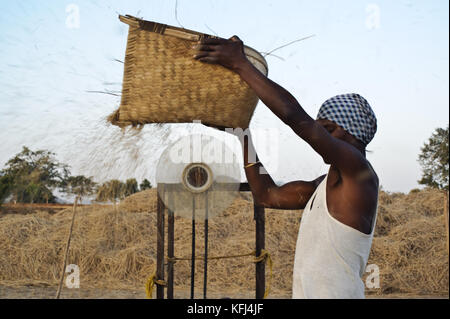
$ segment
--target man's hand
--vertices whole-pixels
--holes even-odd
[[[198,51],[194,58],[202,62],[217,64],[221,65],[233,71],[237,71],[241,66],[248,62],[248,61],[244,53],[244,49],[243,42],[236,36],[232,36],[229,40],[223,39],[208,38],[202,40],[192,47]]]

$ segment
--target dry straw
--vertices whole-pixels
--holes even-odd
[[[443,195],[436,191],[425,190],[407,195],[380,193],[376,231],[369,263],[378,265],[381,277],[379,289],[368,289],[366,293],[383,295],[398,294],[448,295],[449,268],[443,212]],[[116,212],[112,207],[98,206],[84,206],[80,208],[74,227],[68,263],[80,265],[81,283],[81,288],[118,289],[139,289],[145,298],[144,286],[147,278],[155,270],[156,250],[156,190],[152,189],[131,196],[124,200]],[[56,214],[42,212],[0,215],[0,285],[20,286],[29,285],[37,286],[50,285],[53,293],[57,287],[67,234],[67,228],[71,219],[71,208]],[[273,277],[269,298],[282,296],[290,298],[294,255],[301,211],[268,210],[266,212],[266,248],[271,254],[273,262]],[[253,204],[250,196],[237,197],[233,205],[209,223],[209,251],[212,256],[245,253],[254,250],[254,235]],[[208,264],[208,290],[213,297],[238,296],[246,298],[254,298],[255,268],[252,256],[233,259],[211,260]],[[175,257],[185,257],[190,255],[190,221],[177,217],[175,223]],[[190,262],[180,261],[175,264],[175,298],[189,298],[190,272]],[[202,287],[202,262],[196,264],[196,287]],[[203,251],[202,227],[197,229],[197,251]]]
[[[202,63],[193,59],[195,52],[192,46],[199,40],[213,36],[185,29],[143,20],[128,15],[118,17],[121,21],[129,25],[129,30],[124,69],[123,87],[120,108],[107,118],[111,123],[119,126],[136,125],[150,123],[187,123],[196,120],[201,120],[203,124],[219,127],[247,127],[259,99],[254,92],[238,75],[222,66]],[[250,47],[245,47],[244,51],[249,61],[264,74],[268,72],[267,63],[262,55]]]

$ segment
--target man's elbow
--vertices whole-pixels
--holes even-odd
[[[258,206],[266,208],[272,208],[270,200],[267,195],[257,195],[253,194],[253,200],[255,205]]]
[[[279,192],[279,187],[273,187],[268,189],[265,193],[258,196],[254,196],[254,202],[256,206],[260,206],[266,208],[285,210],[304,209],[307,203],[301,198],[297,200],[290,200],[281,194]]]
[[[272,187],[268,188],[262,192],[257,194],[253,193],[253,198],[255,206],[259,206],[267,208],[274,208],[274,206],[278,206],[275,204],[278,204],[274,200],[273,192],[276,187]]]

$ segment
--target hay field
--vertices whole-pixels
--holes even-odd
[[[80,268],[80,289],[63,289],[63,297],[80,298],[141,298],[145,297],[144,286],[147,278],[155,270],[156,252],[156,191],[152,189],[131,196],[122,201],[117,210],[109,206],[90,205],[79,208],[74,227],[68,264],[77,264]],[[373,297],[425,296],[448,297],[449,269],[443,211],[443,195],[430,189],[408,194],[380,192],[378,218],[369,264],[377,264],[380,270],[380,289],[367,289],[366,294]],[[55,213],[39,210],[25,214],[0,213],[0,298],[52,298],[56,291],[64,249],[71,218],[71,208]],[[291,298],[293,260],[301,211],[281,211],[266,209],[266,247],[273,259],[273,274],[269,298]],[[228,210],[209,222],[209,256],[250,253],[254,248],[254,236],[253,206],[250,194],[243,193]],[[250,256],[235,259],[213,260],[208,261],[208,293],[213,299],[227,296],[254,298],[254,275],[255,267]],[[175,217],[175,257],[189,256],[191,241],[191,221]],[[175,265],[175,298],[187,298],[190,285],[190,262],[178,261]],[[202,262],[198,260],[196,272],[197,297],[201,297],[203,273]],[[197,222],[197,254],[203,253],[203,222]],[[266,276],[268,281],[269,273],[267,269]]]

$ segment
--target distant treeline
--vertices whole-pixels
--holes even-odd
[[[57,189],[61,192],[75,196],[79,201],[83,197],[96,195],[95,200],[101,202],[115,202],[134,193],[147,189],[152,188],[151,183],[145,178],[139,185],[135,178],[128,179],[124,182],[115,179],[99,184],[94,181],[92,177],[86,177],[82,175],[72,176],[69,169],[69,166],[57,160],[54,153],[46,150],[33,151],[26,147],[23,147],[22,151],[9,160],[0,172],[0,204],[8,199],[13,202],[26,203],[52,203],[56,202],[56,198],[53,193]]]

